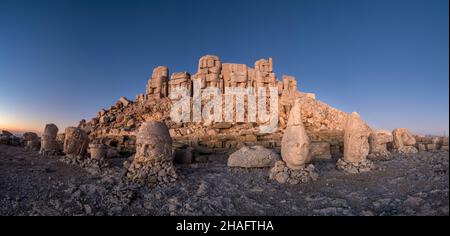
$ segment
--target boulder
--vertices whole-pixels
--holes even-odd
[[[270,167],[274,165],[276,161],[280,159],[280,156],[272,150],[267,149],[262,146],[253,146],[249,147],[245,146],[240,149],[229,156],[227,165],[230,167],[256,168],[266,167]]]
[[[409,131],[408,129],[404,128],[398,128],[393,130],[393,140],[394,148],[399,149],[400,147],[407,146],[412,146],[416,144],[416,141],[414,137]]]

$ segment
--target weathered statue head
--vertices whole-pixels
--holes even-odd
[[[142,124],[137,134],[136,141],[136,151],[135,160],[139,162],[152,161],[172,161],[172,140],[169,134],[167,126],[162,122],[150,121]]]
[[[67,156],[68,155],[82,156],[85,152],[87,148],[89,141],[89,139],[85,131],[80,128],[74,127],[67,127],[65,131],[64,152]]]

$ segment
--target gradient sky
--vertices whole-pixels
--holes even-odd
[[[449,126],[449,0],[396,1],[392,0],[329,0],[299,1],[223,0],[105,1],[40,1],[0,0],[0,129],[41,131],[46,123],[54,122],[61,130],[70,125],[77,125],[79,120],[92,118],[100,108],[112,106],[121,95],[134,99],[136,94],[144,92],[146,83],[156,65],[168,65],[170,72],[183,71],[195,72],[199,57],[206,54],[217,54],[223,62],[245,63],[252,66],[257,59],[273,57],[276,75],[288,74],[297,77],[299,91],[316,93],[318,99],[346,112],[357,111],[374,128],[408,127],[414,132],[424,134],[448,134]]]

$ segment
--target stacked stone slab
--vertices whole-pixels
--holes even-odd
[[[61,149],[60,148],[56,139],[57,138],[58,128],[55,124],[47,124],[45,127],[44,131],[41,138],[41,146],[40,153],[44,155],[55,155],[59,153]]]
[[[159,66],[155,68],[154,68],[151,79],[149,80],[148,81],[147,85],[146,94],[148,98],[155,98],[153,99],[163,98],[168,96],[168,78],[169,72],[168,67],[164,66]]]
[[[374,167],[372,162],[366,159],[369,153],[369,136],[372,131],[368,125],[364,122],[363,122],[358,113],[352,112],[348,117],[345,128],[344,141],[344,155],[343,159],[339,159],[337,163],[337,168],[344,171],[352,174],[370,171]]]
[[[172,162],[172,140],[170,136],[166,125],[161,122],[152,121],[150,122],[146,122],[142,124],[137,134],[136,149],[136,153],[133,161],[128,169],[127,177],[134,182],[151,185],[165,184],[173,182],[178,178]]]

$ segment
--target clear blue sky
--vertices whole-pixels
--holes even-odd
[[[40,1],[0,0],[0,128],[31,129],[43,129],[44,123],[55,122],[61,129],[69,125],[76,125],[80,119],[93,117],[100,108],[112,105],[121,96],[132,98],[145,91],[145,85],[155,65],[169,65],[170,72],[183,71],[196,72],[198,58],[205,54],[216,54],[225,62],[245,63],[252,66],[258,58],[273,57],[279,79],[283,73],[296,76],[300,91],[316,93],[318,99],[347,112],[356,111],[374,128],[386,128],[407,127],[417,133],[438,134],[449,133],[449,23],[448,0],[397,1],[393,0],[341,0],[299,1],[224,0],[104,1]]]

